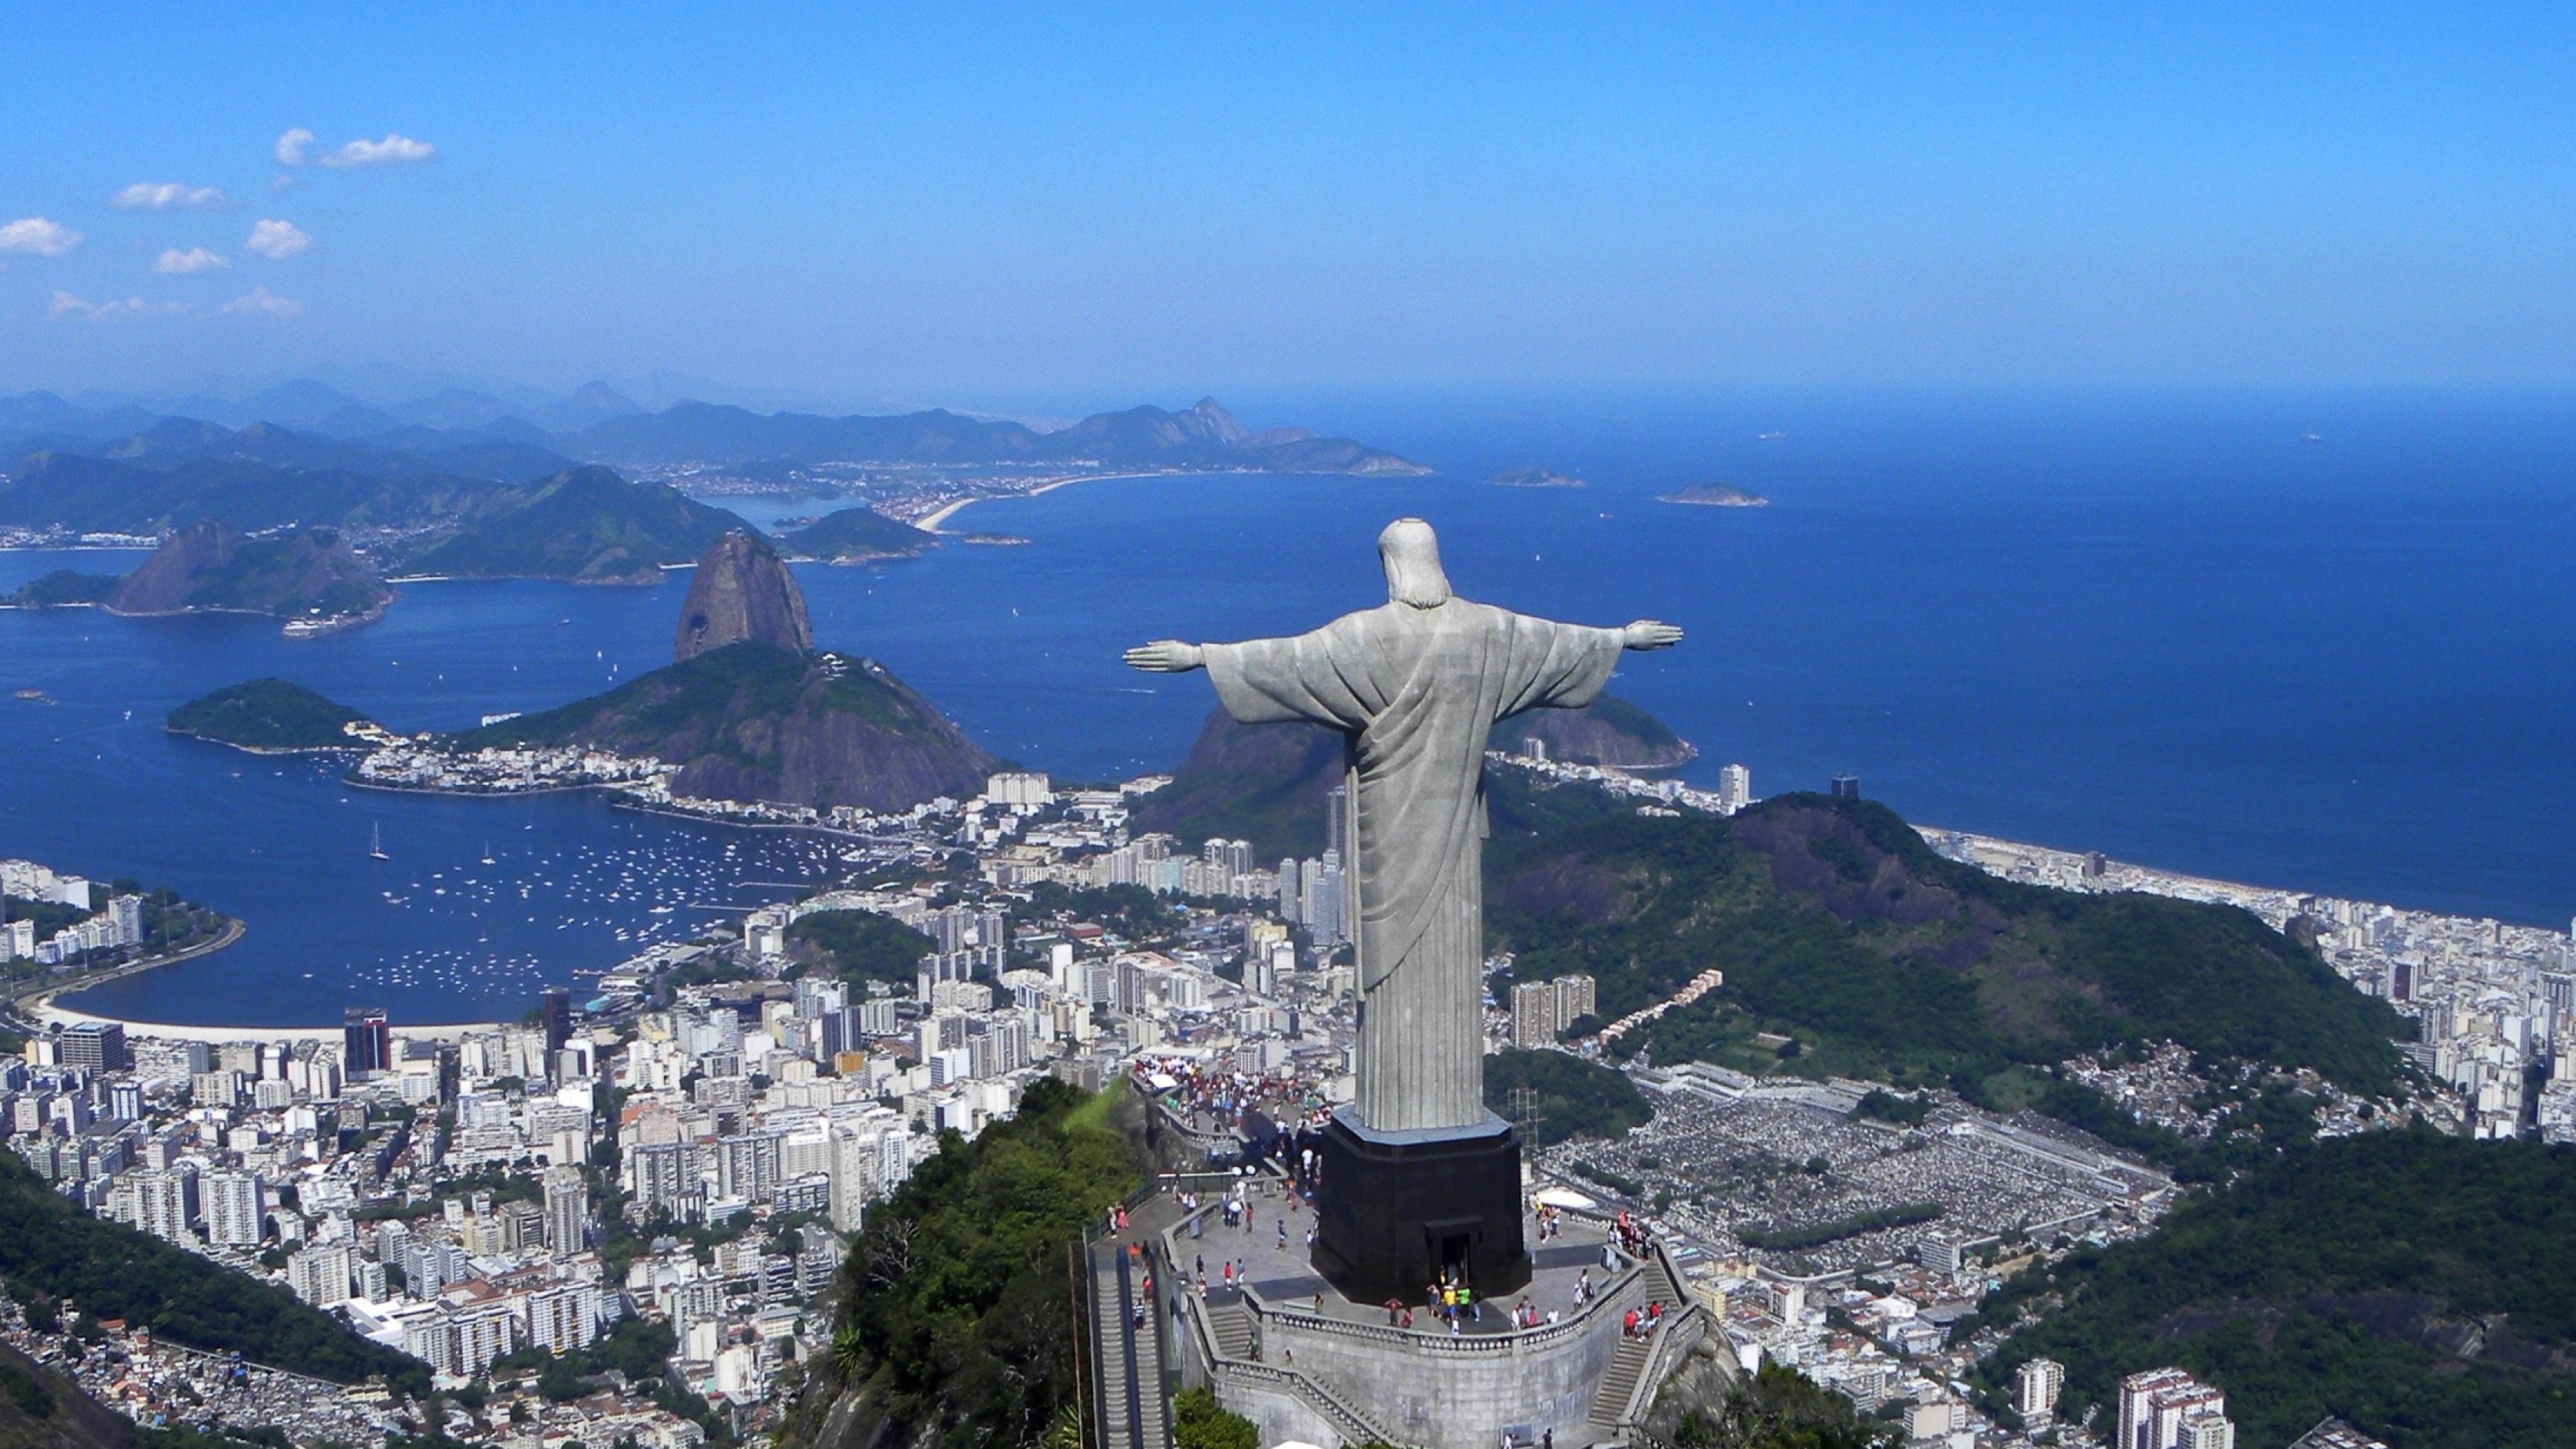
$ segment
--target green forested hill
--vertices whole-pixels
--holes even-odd
[[[359,746],[344,731],[344,726],[365,716],[304,687],[280,679],[264,678],[222,688],[173,709],[164,721],[167,731],[258,751],[351,749]]]
[[[1487,1057],[1484,1064],[1484,1099],[1489,1110],[1517,1122],[1526,1115],[1536,1119],[1536,1129],[1530,1135],[1537,1145],[1550,1145],[1578,1136],[1615,1138],[1651,1119],[1653,1108],[1625,1072],[1562,1051],[1510,1049]],[[1528,1092],[1525,1107],[1519,1093]]]
[[[2176,1363],[2224,1390],[2243,1445],[2283,1445],[2330,1413],[2401,1449],[2539,1449],[2570,1444],[2576,1419],[2576,1149],[2532,1143],[2472,1142],[2421,1131],[2370,1133],[2298,1149],[2182,1206],[2151,1236],[2024,1273],[1987,1301],[1984,1317],[2002,1326],[2044,1309],[1979,1370],[1989,1390],[2000,1390],[2020,1363],[2043,1355],[2067,1365],[2065,1408],[2116,1407],[2117,1380],[2125,1373]]]
[[[1599,1015],[1611,1019],[1660,999],[1709,966],[1725,970],[1726,987],[1622,1041],[1661,1060],[1701,1058],[1759,1070],[1781,1064],[1774,1050],[1751,1041],[1756,1030],[1795,1037],[1799,1068],[1954,1086],[1974,1096],[1998,1073],[2122,1041],[2171,1039],[2206,1054],[2312,1068],[2355,1092],[2384,1093],[2398,1080],[2400,1018],[2384,1004],[2350,989],[2315,955],[2241,910],[2135,895],[2086,895],[2008,882],[1938,856],[1894,813],[1879,804],[1802,795],[1775,798],[1734,817],[1642,817],[1587,791],[1535,790],[1517,775],[1497,774],[1486,863],[1490,944],[1515,952],[1519,980],[1590,970],[1599,982]]]
[[[557,578],[583,582],[659,582],[663,566],[692,561],[727,531],[747,527],[734,514],[691,500],[663,483],[627,480],[605,467],[579,467],[527,485],[497,492],[471,512],[454,534],[405,561],[410,572],[440,576]]]
[[[785,554],[837,562],[854,562],[915,556],[938,542],[936,535],[866,507],[840,509],[784,536],[780,541]]]
[[[888,1201],[873,1205],[844,1265],[834,1345],[776,1438],[783,1445],[809,1444],[837,1398],[859,1397],[864,1421],[882,1427],[871,1442],[964,1449],[977,1445],[1034,1445],[1074,1400],[1078,1338],[1068,1291],[1068,1253],[1084,1229],[1141,1180],[1140,1158],[1111,1120],[1114,1107],[1135,1102],[1118,1086],[1091,1098],[1049,1077],[1032,1083],[1013,1118],[993,1123],[971,1141],[946,1132],[939,1148]]]
[[[41,1316],[67,1298],[98,1318],[123,1318],[179,1343],[220,1352],[237,1350],[251,1361],[346,1383],[379,1375],[415,1396],[429,1389],[428,1366],[361,1338],[277,1285],[261,1282],[136,1230],[89,1216],[58,1196],[16,1154],[0,1153],[0,1278],[11,1296]]]

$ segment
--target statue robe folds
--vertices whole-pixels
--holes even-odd
[[[1482,773],[1488,732],[1498,720],[1537,707],[1579,708],[1590,703],[1611,676],[1624,646],[1624,631],[1548,621],[1453,597],[1428,609],[1392,602],[1295,637],[1203,646],[1203,661],[1229,714],[1245,723],[1309,721],[1344,731],[1349,802],[1344,843],[1346,911],[1355,922],[1360,1003],[1355,1114],[1373,1132],[1467,1129],[1483,1122],[1481,841],[1486,832]]]

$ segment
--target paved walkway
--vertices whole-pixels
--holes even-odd
[[[1189,1226],[1180,1227],[1172,1239],[1178,1267],[1193,1280],[1203,1271],[1209,1303],[1234,1302],[1241,1294],[1224,1289],[1226,1264],[1237,1264],[1237,1284],[1246,1283],[1266,1305],[1347,1321],[1385,1326],[1389,1314],[1382,1303],[1357,1304],[1341,1297],[1313,1267],[1306,1235],[1315,1223],[1314,1213],[1274,1179],[1250,1198],[1252,1210],[1243,1225],[1228,1231],[1216,1206],[1221,1195],[1209,1194],[1194,1237]],[[1597,1226],[1572,1221],[1557,1238],[1530,1242],[1533,1277],[1529,1285],[1459,1325],[1463,1334],[1500,1335],[1511,1332],[1510,1311],[1523,1298],[1534,1304],[1543,1319],[1551,1312],[1570,1318],[1578,1306],[1581,1286],[1587,1282],[1597,1295],[1609,1293],[1635,1271],[1623,1257],[1605,1260],[1606,1236]],[[1446,1332],[1446,1326],[1428,1308],[1427,1283],[1406,1301],[1414,1312],[1416,1332]],[[1177,1222],[1186,1216],[1173,1209],[1168,1220]]]

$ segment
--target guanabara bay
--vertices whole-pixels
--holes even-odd
[[[634,7],[610,17],[470,0],[446,7],[18,7],[0,205],[0,1449],[2565,1449],[2576,1444],[2576,491],[2569,25],[2547,9],[2374,7],[2360,25],[2292,9],[1679,7]]]

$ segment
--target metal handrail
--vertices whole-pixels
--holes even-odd
[[[1652,1396],[1672,1370],[1671,1361],[1694,1346],[1706,1333],[1706,1310],[1689,1293],[1668,1251],[1660,1241],[1650,1242],[1658,1266],[1675,1290],[1676,1311],[1656,1334],[1617,1423],[1623,1431],[1638,1431],[1652,1404]]]

